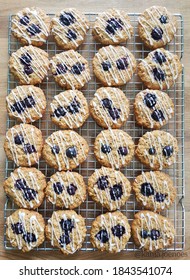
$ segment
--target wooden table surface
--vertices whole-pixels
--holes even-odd
[[[188,0],[179,1],[169,0],[165,1],[137,0],[114,0],[104,1],[100,0],[96,1],[86,0],[82,1],[62,0],[56,0],[52,1],[46,0],[0,0],[0,72],[1,76],[0,83],[0,157],[0,180],[1,184],[0,197],[0,259],[4,260],[23,259],[40,259],[44,260],[53,259],[113,259],[136,259],[140,258],[149,259],[190,259],[190,187],[189,189],[190,172],[188,166],[190,155],[190,129],[190,116],[188,108],[190,105],[190,85],[189,81],[190,73],[190,69],[189,48],[185,47],[190,45],[190,19],[189,15],[190,9],[190,1]],[[123,252],[114,255],[106,253],[97,252],[82,252],[80,251],[71,256],[64,256],[58,251],[44,252],[46,251],[33,251],[24,254],[16,250],[5,250],[3,244],[3,229],[4,225],[3,212],[5,197],[2,185],[5,173],[5,156],[3,146],[6,128],[6,120],[5,97],[7,93],[7,74],[8,50],[7,52],[8,41],[7,37],[8,33],[8,15],[12,14],[25,7],[30,7],[35,5],[42,8],[48,13],[52,13],[59,12],[61,8],[71,7],[75,7],[84,12],[100,12],[112,7],[125,10],[129,12],[143,12],[143,10],[153,5],[160,5],[165,6],[173,13],[181,13],[184,17],[185,51],[183,59],[183,63],[185,67],[185,150],[185,169],[186,193],[184,202],[186,211],[186,233],[185,250],[180,252],[170,251],[163,256],[162,254],[155,256],[147,257],[143,257],[134,252]]]

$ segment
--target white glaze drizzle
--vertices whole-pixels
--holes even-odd
[[[30,111],[30,108],[24,108],[24,112],[21,112],[20,114],[15,111],[14,113],[11,107],[15,104],[14,103],[21,101],[23,98],[27,98],[29,95],[32,96],[35,101],[35,106],[32,107],[32,108],[39,117],[40,118],[42,117],[41,110],[41,109],[45,109],[46,106],[43,103],[38,96],[38,93],[35,93],[35,91],[32,87],[28,87],[29,93],[28,95],[22,86],[17,86],[15,90],[18,92],[16,92],[13,90],[12,89],[11,94],[14,98],[14,100],[15,102],[10,101],[9,95],[8,97],[7,95],[6,99],[9,109],[13,115],[14,116],[21,119],[23,123],[26,123],[27,119],[28,119],[32,122],[36,121],[33,119]],[[20,106],[22,107],[22,103]]]
[[[171,19],[168,24],[162,24],[159,19],[160,18],[162,14],[159,9],[155,6],[151,7],[153,8],[152,11],[150,9],[146,9],[144,14],[143,14],[139,17],[139,22],[141,26],[142,26],[148,40],[151,46],[153,46],[154,42],[154,40],[151,36],[151,33],[149,33],[147,26],[151,28],[152,30],[156,27],[160,27],[163,29],[163,33],[162,40],[164,43],[165,44],[171,41],[170,40],[170,39],[168,30],[171,29],[173,33],[176,33],[176,28]],[[149,15],[150,19],[148,21],[145,15],[143,15],[146,13]],[[165,14],[168,15],[167,9],[164,7],[163,6]],[[155,12],[156,14],[156,16],[152,14]],[[168,26],[169,24],[169,28]]]
[[[18,215],[18,220],[14,220],[12,216],[12,215],[7,218],[7,226],[8,238],[10,239],[10,243],[13,244],[16,240],[16,242],[18,249],[22,249],[24,244],[25,245],[26,245],[28,249],[29,251],[37,245],[39,235],[38,234],[39,231],[42,232],[44,231],[43,227],[40,224],[38,220],[35,215],[34,215],[29,218],[28,219],[28,215],[26,216],[25,217],[25,212],[21,210],[19,210]],[[11,239],[11,235],[13,232],[11,226],[11,224],[17,223],[17,222],[21,223],[23,227],[24,233],[28,232],[33,233],[36,237],[36,242],[32,242],[28,243],[24,241],[23,236],[23,234],[15,234]],[[26,222],[28,222],[29,220],[29,229],[28,227],[26,231]]]
[[[16,19],[16,17],[13,18],[12,23],[11,31],[12,31],[18,35],[19,36],[23,38],[30,44],[34,41],[38,42],[39,41],[46,42],[46,41],[43,37],[43,36],[47,37],[49,35],[49,31],[46,25],[42,19],[38,11],[34,9],[28,8],[26,8],[25,11],[26,11],[26,15],[28,16],[30,21],[29,22],[26,26],[21,24],[19,21],[25,15],[21,13],[17,13],[17,15],[19,19]],[[32,17],[33,17],[37,21],[41,31],[39,32],[41,33],[36,33],[35,36],[31,36],[26,30],[33,22]],[[15,24],[15,28],[13,28],[13,24]],[[31,18],[31,14],[32,16]]]
[[[69,234],[71,241],[68,245],[64,244],[63,243],[63,248],[67,253],[72,254],[77,251],[78,248],[76,247],[75,242],[78,246],[82,241],[82,236],[79,229],[79,225],[80,221],[77,216],[77,215],[73,214],[70,219],[74,225],[74,228],[73,228],[71,233]],[[55,212],[53,212],[52,216],[48,221],[48,227],[50,228],[51,232],[51,245],[54,246],[54,238],[57,242],[57,244],[60,244],[59,240],[62,235],[63,233],[64,235],[64,230],[62,230],[60,223],[61,219],[65,220],[65,222],[68,218],[66,214],[64,212],[60,219],[59,215]],[[58,230],[58,233],[55,231]]]

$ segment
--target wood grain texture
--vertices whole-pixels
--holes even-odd
[[[190,100],[190,86],[189,82],[190,70],[189,50],[185,47],[190,45],[190,17],[189,19],[190,4],[190,0],[176,1],[171,0],[163,1],[128,0],[90,1],[86,0],[82,1],[60,0],[51,1],[45,0],[12,0],[6,1],[0,0],[0,71],[1,75],[0,86],[0,157],[0,180],[1,184],[0,197],[0,259],[4,260],[23,259],[40,259],[44,260],[51,259],[83,259],[81,260],[90,259],[162,259],[190,259],[190,189],[188,185],[188,181],[190,178],[190,170],[188,166],[190,155],[190,132],[189,128],[190,124],[190,116],[189,112]],[[3,148],[4,139],[6,128],[6,119],[5,98],[7,91],[7,74],[8,70],[7,66],[8,58],[8,50],[7,52],[8,41],[7,37],[8,33],[8,15],[16,12],[25,7],[36,6],[43,8],[48,13],[53,13],[58,12],[63,8],[72,6],[80,9],[84,12],[98,12],[106,10],[108,8],[115,7],[119,9],[123,9],[129,12],[141,12],[152,5],[160,5],[165,6],[173,13],[181,13],[184,17],[185,51],[183,61],[185,68],[185,95],[185,167],[186,195],[184,200],[186,211],[186,243],[185,250],[181,252],[177,252],[171,251],[148,256],[148,255],[142,253],[128,252],[124,252],[114,255],[106,253],[97,252],[79,252],[71,256],[65,256],[57,251],[46,252],[40,251],[34,251],[24,254],[16,250],[6,251],[3,246],[3,233],[4,227],[3,210],[5,198],[4,192],[2,187],[2,183],[4,179],[5,169],[5,156]]]

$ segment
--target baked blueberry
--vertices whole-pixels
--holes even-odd
[[[158,27],[156,27],[152,30],[151,34],[152,38],[156,41],[158,41],[162,39],[163,32],[162,28]]]
[[[149,108],[152,108],[156,105],[157,99],[156,95],[151,93],[147,93],[144,97],[144,101],[145,105]]]
[[[21,64],[25,65],[29,65],[31,63],[32,59],[32,58],[28,52],[24,54],[20,57],[20,60]]]
[[[123,57],[119,59],[116,61],[117,68],[120,70],[124,70],[128,67],[129,63],[128,62],[128,58],[127,57]]]
[[[166,24],[168,19],[168,17],[164,15],[161,15],[161,17],[159,19],[162,24]]]
[[[14,136],[14,141],[16,145],[22,145],[23,142],[24,144],[24,139],[23,135],[19,134],[15,135],[17,136]]]
[[[69,234],[71,231],[72,233],[72,231],[74,227],[74,222],[70,219],[61,219],[60,224],[61,227],[63,231],[67,234]]]
[[[102,62],[101,64],[104,71],[110,71],[108,70],[112,67],[110,61],[107,60],[107,61]]]
[[[24,73],[27,75],[29,75],[33,73],[34,72],[32,66],[30,65],[24,65]]]
[[[55,155],[55,154],[59,154],[60,150],[59,146],[55,145],[54,144],[51,148],[52,153]]]
[[[67,26],[68,26],[74,23],[76,20],[73,14],[69,12],[63,12],[65,13],[61,14],[59,19],[61,24]]]
[[[20,22],[21,24],[26,26],[26,24],[27,26],[30,20],[29,17],[26,15],[20,18]]]
[[[155,155],[156,153],[156,149],[153,147],[151,147],[151,149],[150,147],[148,151],[149,155]]]
[[[25,143],[23,148],[25,153],[27,154],[31,154],[35,152],[36,152],[36,150],[34,146],[35,145],[32,145],[29,143],[26,144]]]
[[[31,24],[30,27],[29,25],[27,29],[26,29],[28,33],[30,33],[31,36],[35,36],[35,35],[40,33],[41,32],[41,28],[37,25],[35,24]]]
[[[144,239],[148,238],[149,234],[148,235],[148,231],[143,229],[142,231],[141,229],[140,236]]]
[[[170,157],[173,153],[173,147],[171,146],[165,146],[163,149],[163,155],[166,157]]]
[[[155,229],[152,229],[150,233],[150,236],[152,240],[157,240],[160,236],[160,231]]]
[[[17,235],[25,233],[24,232],[24,231],[22,223],[18,222],[17,223],[11,224],[11,228],[14,234],[18,234]]]
[[[118,29],[121,30],[123,29],[123,23],[121,19],[114,18],[110,18],[112,19],[107,20],[107,24],[108,23],[105,29],[108,34],[114,35],[115,33]]]
[[[111,228],[111,230],[113,235],[118,237],[120,239],[123,235],[124,233],[125,235],[126,230],[125,232],[125,227],[119,224],[117,224],[117,225]]]
[[[66,108],[69,113],[74,114],[79,112],[81,106],[80,103],[76,100],[76,96],[67,108]]]
[[[106,154],[111,152],[111,147],[110,146],[106,144],[102,144],[101,147],[101,151]]]
[[[36,103],[33,97],[34,96],[29,96],[25,98],[24,101],[26,107],[29,108],[33,108],[31,107],[35,106]]]
[[[153,111],[151,115],[152,119],[158,122],[161,121],[163,121],[165,118],[162,111],[157,109]]]
[[[115,201],[120,199],[121,198],[123,194],[122,185],[120,184],[116,184],[111,188],[110,189],[110,193],[111,199]]]
[[[72,66],[71,71],[72,73],[76,75],[80,75],[82,72],[83,70],[84,72],[85,68],[84,63],[77,62],[77,63]]]
[[[23,236],[24,241],[28,243],[32,243],[37,241],[37,239],[34,233],[26,232],[28,233],[24,233]]]
[[[16,189],[21,190],[26,188],[27,187],[26,180],[24,179],[17,179],[14,185]]]
[[[77,35],[75,31],[71,29],[70,28],[66,34],[66,37],[71,41],[72,40],[76,40],[77,39]]]
[[[162,63],[166,62],[166,58],[164,54],[163,53],[159,51],[155,51],[154,54],[153,58],[154,60],[155,61],[161,65],[162,65]]]
[[[56,75],[65,74],[66,73],[68,69],[66,65],[64,64],[60,64],[62,63],[56,65]]]
[[[20,114],[23,112],[24,112],[25,108],[25,104],[24,101],[17,101],[19,102],[15,102],[11,107],[11,109],[14,113],[15,111]]]
[[[157,81],[164,81],[165,79],[165,74],[162,70],[158,68],[154,68],[153,71],[154,79]]]
[[[77,187],[73,184],[71,183],[68,187],[67,185],[67,190],[68,194],[72,196],[73,194],[74,196],[77,189]]]
[[[107,98],[103,98],[105,99],[101,99],[103,100],[101,101],[103,106],[104,107],[108,109],[110,109],[112,106],[112,100]]]
[[[73,146],[66,149],[66,155],[68,158],[72,158],[71,159],[76,157],[77,156],[77,152],[76,147]]]
[[[113,108],[109,108],[108,111],[109,114],[113,120],[116,120],[120,118],[120,112],[121,110],[114,107]]]
[[[59,239],[59,243],[61,247],[65,247],[65,245],[67,245],[71,242],[71,238],[70,238],[69,234],[62,234]]]
[[[97,180],[97,185],[99,189],[104,190],[108,187],[109,183],[107,174],[106,176],[103,176],[99,177],[98,182]]]
[[[109,241],[109,238],[107,230],[103,229],[99,231],[95,236],[101,243],[105,243]]]
[[[21,191],[23,191],[23,196],[25,200],[30,201],[35,199],[37,195],[37,192],[33,189],[29,188],[25,188]]]
[[[141,193],[145,196],[150,197],[148,196],[154,195],[154,189],[150,183],[146,182],[144,183],[142,183],[141,186]]]
[[[166,195],[161,193],[156,193],[155,198],[156,201],[159,202],[164,202],[164,201],[166,197]]]
[[[60,106],[60,108],[59,106],[56,110],[55,108],[54,114],[57,118],[64,117],[65,116],[67,112],[65,108]]]
[[[59,182],[55,182],[57,183],[53,183],[53,187],[54,191],[57,195],[61,194],[63,191],[63,185]]]
[[[121,145],[118,149],[118,154],[122,156],[126,156],[128,154],[128,150],[127,147],[121,147]]]

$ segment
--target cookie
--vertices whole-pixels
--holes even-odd
[[[72,254],[74,253],[82,247],[82,243],[83,243],[86,236],[86,230],[85,221],[83,217],[72,210],[61,210],[57,211],[54,211],[50,219],[49,219],[45,229],[46,237],[51,241],[51,245],[60,249],[62,253],[68,255],[68,254]]]
[[[87,101],[82,92],[81,92],[77,90],[68,90],[63,92],[62,92],[57,95],[55,95],[53,100],[50,104],[50,114],[52,122],[59,126],[60,128],[65,129],[73,129],[81,127],[85,122],[87,119],[89,115],[89,110]]]
[[[86,59],[81,55],[77,52],[73,50],[67,50],[69,51],[62,52],[54,56],[51,61],[51,70],[56,82],[63,88],[70,89],[81,89],[90,79],[90,71],[88,63]]]
[[[46,197],[50,202],[58,207],[63,207],[69,209],[73,209],[79,206],[86,198],[86,188],[85,183],[83,177],[79,174],[75,172],[66,171],[68,172],[61,171],[63,172],[57,172],[50,177],[50,181],[48,182],[47,187],[45,191],[46,195]]]
[[[131,185],[128,179],[119,171],[114,170],[114,169],[102,167],[101,169],[96,169],[94,173],[89,177],[88,182],[88,192],[89,194],[96,203],[99,203],[110,211],[114,211],[121,208],[125,204],[128,199],[130,195],[131,189]]]
[[[139,17],[138,20],[138,32],[140,37],[144,43],[148,48],[154,49],[162,47],[169,43],[173,39],[177,29],[177,21],[176,17],[171,14],[165,7],[157,6],[152,6],[144,11]]]
[[[11,28],[12,33],[23,45],[27,45],[42,46],[46,41],[49,35],[51,22],[50,18],[42,9],[35,7],[28,8],[28,7],[20,11],[14,16],[12,17]]]
[[[24,252],[27,252],[42,244],[45,238],[44,233],[45,223],[43,218],[42,215],[37,212],[31,210],[31,211],[24,209],[18,209],[11,215],[6,219],[6,235],[12,246],[13,247],[15,247]]]
[[[146,132],[139,140],[135,153],[136,157],[140,160],[140,162],[144,164],[150,168],[154,170],[161,170],[164,168],[168,168],[176,162],[176,159],[178,151],[178,146],[177,139],[174,137],[169,133],[164,131],[155,130],[151,132]]]
[[[10,178],[9,176],[5,181],[3,185],[5,192],[20,208],[35,209],[41,205],[43,201],[44,197],[44,190],[46,186],[46,180],[44,175],[41,171],[37,170],[39,169],[33,168],[20,167],[11,172]]]
[[[175,55],[166,50],[161,48],[153,51],[148,54],[148,56],[139,63],[137,69],[138,75],[146,87],[152,89],[165,90],[171,88],[175,83],[177,79],[182,71],[182,65],[177,55]]]
[[[136,69],[136,61],[134,56],[126,47],[122,46],[114,46],[110,45],[105,47],[100,48],[98,52],[95,55],[93,59],[93,70],[95,75],[101,83],[105,86],[120,86],[125,84],[130,81]]]
[[[131,230],[127,217],[119,211],[114,211],[116,212],[109,212],[100,215],[93,221],[90,234],[90,240],[93,246],[98,249],[102,251],[107,251],[111,253],[116,253],[122,251],[120,250],[124,250],[131,235]]]
[[[131,226],[132,232],[132,236],[134,241],[137,246],[146,251],[154,251],[165,248],[171,246],[174,241],[175,234],[175,230],[173,225],[170,219],[156,213],[149,211],[145,211],[145,210],[139,212],[135,214],[134,219]]]
[[[128,118],[130,109],[129,106],[129,101],[125,95],[123,91],[122,92],[119,88],[105,87],[100,87],[96,92],[93,99],[91,100],[90,105],[90,113],[93,118],[97,123],[100,126],[106,128],[119,128],[123,125],[124,125]]]
[[[38,164],[41,156],[41,152],[43,147],[43,140],[41,131],[36,127],[32,125],[28,124],[23,124],[21,123],[20,125],[16,125],[11,128],[7,131],[4,143],[4,148],[6,155],[9,160],[13,160],[16,165],[18,166],[22,166],[29,167],[33,165]]]
[[[95,140],[94,147],[94,153],[96,158],[101,165],[114,168],[119,169],[126,166],[130,163],[132,159],[134,154],[134,150],[135,146],[133,141],[130,135],[123,131],[118,129],[111,130],[110,128],[109,130],[104,130],[99,133]]]
[[[53,133],[46,139],[42,153],[43,157],[47,163],[47,164],[56,169],[61,170],[71,170],[75,168],[80,164],[86,160],[88,154],[89,148],[88,144],[84,138],[74,131],[70,130],[61,130]]]
[[[86,17],[81,12],[74,8],[68,8],[63,10],[54,17],[52,19],[52,28],[51,32],[54,37],[55,41],[59,47],[60,46],[63,49],[67,50],[72,49],[76,49],[82,44],[85,39],[86,34],[89,28],[89,23]]]
[[[176,189],[173,185],[172,179],[166,174],[162,172],[158,171],[152,171],[148,172],[142,172],[142,174],[136,177],[134,182],[133,185],[133,190],[135,194],[136,199],[140,206],[145,208],[146,209],[156,212],[160,212],[166,209],[170,208],[170,207],[173,203],[175,201],[176,195]]]
[[[173,117],[174,113],[174,105],[170,97],[165,93],[158,90],[154,90],[146,89],[137,94],[135,98],[134,106],[134,110],[136,122],[137,124],[146,128],[160,129],[163,126],[167,124],[169,120]]]
[[[24,85],[22,86],[18,86],[12,90],[11,90],[10,94],[6,97],[6,106],[8,114],[11,119],[15,119],[19,121],[20,122],[26,123],[30,123],[34,122],[42,117],[45,112],[46,108],[46,100],[45,96],[43,92],[40,88],[30,85]]]
[[[92,30],[92,36],[93,34],[95,40],[99,41],[101,44],[106,45],[117,45],[123,42],[125,42],[132,37],[133,33],[133,28],[130,22],[130,19],[126,12],[115,9],[111,9],[99,14],[96,19]]]
[[[12,53],[9,60],[9,68],[11,72],[14,76],[19,82],[20,84],[25,85],[35,85],[41,83],[46,76],[47,76],[49,67],[49,63],[48,54],[43,50],[33,46],[32,45],[28,46],[22,47],[15,52]]]

